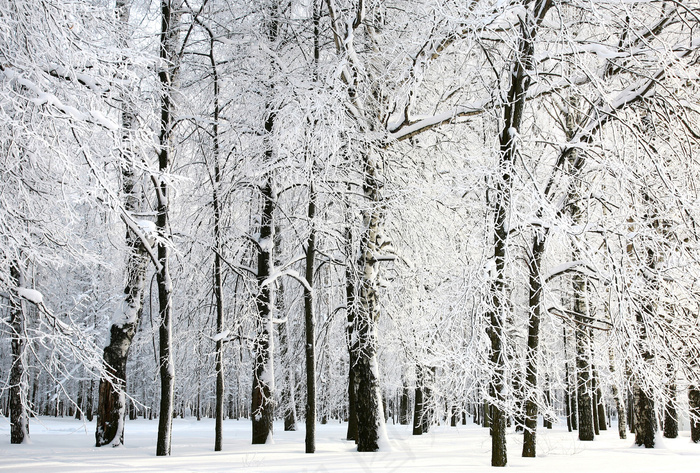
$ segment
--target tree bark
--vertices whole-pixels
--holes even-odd
[[[671,378],[667,387],[666,399],[666,403],[664,411],[664,438],[678,438],[678,416],[676,407],[677,395],[677,391],[675,381],[675,375],[673,371],[671,366],[669,370]]]
[[[537,360],[539,349],[539,329],[541,314],[541,299],[542,293],[541,270],[541,262],[545,247],[545,234],[536,233],[528,259],[529,279],[529,314],[528,339],[526,360],[525,407],[525,422],[522,457],[536,457],[536,436],[538,411],[537,396],[538,381],[537,376]]]
[[[347,210],[346,217],[345,242],[349,250],[348,261],[346,264],[346,316],[347,320],[346,329],[346,338],[348,349],[349,358],[348,377],[348,425],[346,439],[351,440],[358,441],[357,399],[357,364],[358,342],[355,332],[355,320],[356,316],[355,301],[355,294],[356,290],[355,279],[355,274],[349,261],[352,253],[353,244],[352,240],[351,219]]]
[[[654,410],[654,402],[640,386],[636,382],[633,389],[634,401],[635,433],[635,445],[647,448],[654,448],[655,444],[656,422]]]
[[[353,332],[357,339],[356,374],[357,391],[355,395],[358,431],[358,451],[378,451],[380,438],[384,435],[384,419],[382,399],[378,376],[379,372],[377,356],[377,338],[376,329],[379,317],[378,295],[379,261],[376,257],[380,255],[384,246],[388,244],[381,233],[381,225],[384,213],[384,207],[382,193],[383,183],[381,159],[367,151],[363,155],[363,187],[365,199],[370,208],[362,212],[364,230],[360,240],[360,255],[357,265],[360,271]]]
[[[315,249],[316,233],[314,223],[317,196],[313,181],[309,183],[309,199],[307,216],[309,220],[310,232],[307,241],[305,267],[305,278],[307,283],[304,288],[305,337],[306,384],[307,388],[306,405],[306,428],[305,443],[306,453],[315,453],[315,429],[317,413],[316,399],[315,336],[315,329],[314,300],[312,291],[316,248]]]
[[[251,409],[252,427],[252,444],[265,444],[270,440],[273,433],[274,407],[273,328],[272,297],[270,285],[265,282],[270,277],[271,271],[272,253],[274,234],[273,216],[276,205],[276,201],[271,181],[272,177],[268,176],[262,190],[262,206],[257,270],[258,292],[256,299],[257,314],[256,321],[256,336],[254,342],[254,366]],[[265,129],[269,134],[272,130],[275,116],[271,113],[266,120]],[[272,151],[267,149],[268,156],[271,160]]]
[[[410,400],[410,392],[408,386],[406,386],[404,380],[404,385],[402,389],[400,397],[399,418],[399,423],[402,425],[408,425],[410,422],[409,414],[410,414],[409,406]]]
[[[11,444],[21,444],[29,441],[28,390],[28,374],[26,321],[24,303],[18,290],[17,294],[13,294],[10,299],[10,318],[12,363],[10,371],[9,386],[9,405],[11,426],[10,431],[10,438]],[[10,268],[10,278],[17,289],[25,287],[24,277],[18,263],[13,263]]]
[[[690,414],[691,441],[694,443],[700,443],[700,388],[694,384],[688,387],[688,398]]]
[[[212,199],[214,223],[213,230],[214,242],[213,289],[215,298],[216,324],[215,369],[216,375],[215,398],[215,442],[214,451],[221,451],[223,447],[223,431],[225,386],[223,354],[224,346],[223,334],[225,323],[223,295],[222,266],[222,255],[223,248],[221,230],[222,218],[221,213],[220,188],[222,179],[220,161],[219,125],[220,107],[219,98],[220,92],[219,77],[215,55],[215,38],[209,29],[210,41],[209,57],[212,72],[213,84],[214,104],[212,130],[212,154],[214,169],[212,188]]]
[[[627,422],[626,424],[627,416],[624,399],[622,399],[617,383],[613,381],[611,387],[613,398],[615,402],[618,420],[618,433],[620,439],[626,439]],[[615,373],[613,358],[613,352],[611,347],[610,352],[610,369],[611,375]]]
[[[156,456],[165,456],[171,453],[172,420],[174,407],[174,381],[175,373],[172,349],[173,311],[172,302],[172,281],[169,266],[169,257],[171,242],[169,224],[170,197],[169,180],[165,176],[170,170],[172,162],[172,136],[175,119],[175,110],[174,91],[179,64],[178,51],[180,15],[179,6],[168,0],[161,0],[160,70],[158,75],[161,87],[161,103],[159,145],[159,175],[156,180],[157,211],[156,226],[160,238],[157,251],[159,266],[156,276],[159,304],[159,368],[161,392],[160,396],[159,423],[156,450]]]
[[[413,432],[412,430],[412,435],[423,435],[423,419],[425,415],[424,408],[425,405],[423,395],[424,374],[421,365],[416,365],[416,383],[414,401]]]
[[[594,425],[590,357],[590,330],[586,325],[587,304],[585,300],[586,294],[586,282],[583,276],[577,273],[573,275],[574,307],[576,327],[575,333],[576,351],[576,367],[578,410],[578,438],[582,441],[594,441]]]
[[[111,445],[113,446],[124,445],[124,424],[126,412],[127,361],[130,348],[142,314],[143,300],[145,296],[146,272],[150,260],[143,241],[127,226],[126,237],[126,245],[128,250],[126,266],[126,280],[122,307],[115,315],[111,323],[109,341],[103,352],[103,366],[109,377],[100,379],[98,390],[97,420],[95,437],[97,446]],[[133,146],[133,142],[136,132],[136,118],[130,100],[124,99],[122,103],[121,118],[123,134],[120,154],[124,208],[128,215],[132,217],[136,216],[141,209],[142,199],[139,194]],[[130,0],[119,0],[116,4],[117,16],[125,32],[128,28],[130,11]]]

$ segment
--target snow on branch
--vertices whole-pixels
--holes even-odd
[[[108,118],[100,112],[96,110],[81,111],[70,105],[65,104],[56,96],[41,89],[37,84],[5,66],[0,65],[0,76],[2,76],[7,80],[20,86],[35,94],[35,98],[29,100],[37,105],[47,105],[51,106],[73,120],[80,122],[84,122],[96,125],[112,131],[118,130],[120,125]]]
[[[423,118],[416,121],[394,125],[389,134],[390,141],[402,141],[418,134],[454,120],[457,118],[476,115],[483,112],[492,101],[490,98],[479,102],[460,106],[436,115]]]
[[[289,276],[298,281],[308,291],[313,294],[313,288],[309,284],[305,278],[304,278],[295,270],[288,269],[288,270],[277,272],[273,274],[261,283],[261,287],[269,285],[275,282],[275,281],[283,276]]]
[[[595,269],[587,262],[582,260],[578,260],[576,261],[572,261],[560,264],[551,269],[549,273],[544,277],[545,282],[548,282],[553,279],[564,275],[571,272],[577,272],[583,274],[590,277],[595,277],[582,269],[584,268],[595,273]]]

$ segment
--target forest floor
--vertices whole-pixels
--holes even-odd
[[[357,453],[353,443],[343,440],[346,424],[333,423],[317,426],[317,452],[312,455],[304,453],[304,431],[284,432],[280,423],[275,425],[274,445],[250,445],[250,421],[224,421],[224,452],[213,452],[214,422],[210,419],[175,419],[172,443],[172,457],[155,457],[157,421],[140,420],[126,421],[126,445],[118,448],[94,447],[94,424],[67,418],[48,418],[30,419],[31,444],[10,445],[8,419],[0,417],[0,471],[42,473],[53,472],[215,472],[232,471],[281,473],[302,472],[389,472],[413,473],[433,472],[479,472],[494,471],[490,466],[490,440],[487,430],[471,424],[455,427],[438,426],[424,436],[412,436],[408,426],[387,425],[391,450],[375,453]],[[575,433],[568,433],[565,425],[557,424],[551,431],[538,426],[538,458],[521,458],[522,435],[508,431],[508,468],[519,472],[558,473],[596,472],[635,473],[669,472],[680,473],[700,471],[700,444],[691,444],[688,431],[681,431],[677,439],[661,439],[657,449],[633,448],[633,436],[620,440],[615,429],[605,431],[592,442],[578,442]]]

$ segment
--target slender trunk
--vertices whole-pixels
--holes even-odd
[[[538,411],[537,398],[538,385],[537,376],[537,367],[539,347],[539,331],[541,312],[542,283],[540,270],[542,257],[544,253],[546,234],[536,233],[528,259],[529,279],[529,318],[525,386],[525,424],[522,457],[536,457],[536,436]]]
[[[634,398],[632,390],[629,390],[627,394],[627,404],[628,406],[627,413],[629,429],[630,433],[635,433],[635,415]]]
[[[594,435],[600,435],[600,428],[598,410],[598,399],[597,378],[594,366],[593,368],[592,366],[591,373],[592,402],[593,404],[593,417]]]
[[[410,393],[409,389],[406,385],[404,379],[404,385],[401,392],[400,398],[399,419],[399,423],[402,425],[408,425],[410,422],[409,413]]]
[[[597,413],[599,430],[603,431],[607,430],[607,422],[605,405],[602,392],[599,381],[599,377],[597,372],[594,367],[593,374],[595,394],[595,402]]]
[[[423,389],[424,379],[423,370],[421,366],[417,364],[416,369],[416,383],[414,401],[413,432],[412,430],[413,435],[422,435],[423,431],[423,417],[425,416],[424,407]]]
[[[512,180],[511,174],[517,151],[517,137],[521,125],[526,96],[531,83],[530,79],[534,66],[534,41],[538,27],[552,4],[550,0],[535,0],[532,10],[526,9],[525,18],[520,23],[521,34],[515,60],[512,66],[511,81],[503,111],[503,126],[499,140],[500,149],[494,208],[494,224],[493,231],[494,259],[496,273],[491,285],[491,301],[489,331],[491,346],[490,362],[493,368],[490,389],[495,398],[492,408],[492,466],[505,466],[507,462],[506,435],[506,421],[504,391],[505,355],[503,344],[503,331],[506,291],[505,262],[508,233],[508,215],[511,211],[510,192]]]
[[[348,262],[346,266],[346,312],[347,316],[346,335],[349,357],[348,380],[348,425],[346,439],[353,440],[357,443],[358,437],[357,404],[356,400],[357,394],[357,362],[358,342],[354,332],[356,314],[355,305],[355,275],[352,268],[352,265]],[[348,217],[346,224],[345,237],[347,248],[352,249],[352,240],[351,221]]]
[[[284,366],[283,370],[284,378],[284,383],[281,389],[280,396],[280,403],[284,420],[284,431],[296,431],[295,371],[294,360],[291,347],[289,345],[289,322],[282,322],[278,324],[278,335],[280,347],[280,357]],[[276,300],[278,311],[282,312],[284,310],[283,303],[283,285],[281,281],[278,281],[278,290]]]
[[[11,426],[10,431],[10,438],[11,444],[21,444],[29,441],[28,390],[28,377],[26,321],[24,303],[18,290],[17,295],[13,294],[11,298],[10,317],[12,362],[10,371],[9,386],[9,405]],[[14,262],[10,269],[10,276],[15,287],[19,289],[25,286],[24,278],[18,264]]]
[[[565,325],[563,328],[563,337],[565,377],[564,392],[564,397],[568,431],[571,432],[577,428],[575,417],[575,409],[572,409],[572,397],[575,399],[575,396],[572,396],[571,380],[571,376],[567,348],[568,343],[567,338],[567,329]]]
[[[86,403],[85,416],[88,422],[92,422],[94,418],[94,398],[95,380],[91,379],[89,383],[88,388]]]
[[[635,445],[647,448],[654,448],[655,442],[655,435],[657,428],[655,413],[654,400],[643,388],[639,379],[636,379],[633,385],[635,428]],[[639,332],[641,355],[645,363],[650,363],[654,357],[647,343],[647,321],[653,316],[654,310],[654,301],[646,300],[642,308],[637,311],[636,317],[636,321],[639,328]],[[648,271],[644,271],[644,276],[647,280],[646,285],[651,288],[655,287],[653,280],[650,280],[646,273],[653,271],[655,265],[654,254],[651,249],[647,249],[647,262]]]
[[[678,417],[676,407],[677,395],[677,391],[672,367],[669,367],[670,378],[671,378],[667,387],[666,399],[667,399],[664,411],[664,438],[678,438]]]
[[[215,451],[221,451],[223,447],[223,430],[225,387],[223,355],[224,344],[223,335],[225,323],[223,300],[222,265],[222,258],[221,254],[223,250],[221,230],[222,219],[220,197],[219,193],[222,179],[219,155],[220,150],[219,137],[219,118],[220,114],[219,93],[219,76],[214,52],[215,38],[210,31],[210,52],[209,56],[213,79],[214,105],[212,131],[212,151],[214,166],[214,173],[212,187],[212,197],[214,220],[214,251],[213,276],[216,316],[216,335],[215,358],[216,385],[215,390]]]
[[[314,223],[314,219],[316,211],[316,195],[313,180],[309,185],[309,199],[307,216],[310,224],[310,232],[307,242],[305,268],[305,276],[307,284],[304,288],[305,336],[306,382],[307,386],[306,407],[306,430],[305,441],[306,453],[315,453],[315,429],[317,412],[316,401],[315,358],[315,321],[312,292],[314,271],[316,233]]]
[[[616,407],[618,422],[618,432],[620,439],[626,439],[626,435],[627,425],[626,421],[627,417],[625,405],[624,401],[621,396],[617,383],[613,381],[611,388],[612,394]],[[610,372],[613,376],[615,372],[614,363],[612,347],[609,352],[610,362]]]
[[[157,252],[159,267],[156,276],[159,304],[159,367],[161,391],[160,397],[159,424],[156,451],[157,456],[171,455],[171,448],[174,384],[174,364],[172,350],[173,309],[172,304],[172,281],[169,266],[170,241],[169,214],[170,209],[169,180],[165,176],[170,170],[172,163],[172,133],[175,120],[174,111],[174,91],[178,67],[177,48],[179,40],[179,22],[181,13],[176,5],[167,0],[161,0],[161,23],[160,50],[161,67],[158,74],[161,87],[161,95],[159,171],[156,188],[157,199],[156,210],[157,214],[156,225],[160,239]]]
[[[257,311],[255,337],[253,344],[254,358],[251,404],[252,444],[263,444],[272,441],[274,413],[274,373],[273,296],[270,285],[265,281],[271,276],[273,269],[274,229],[274,214],[276,207],[276,195],[273,184],[273,171],[269,170],[264,177],[264,181],[261,187],[262,206],[258,247],[257,272],[258,293],[256,299]],[[276,112],[273,105],[274,85],[269,85],[267,93],[266,115],[264,125],[264,164],[271,168],[275,157],[272,140],[272,136],[276,121]],[[274,48],[279,38],[279,5],[272,3],[263,31],[269,47]],[[271,60],[269,81],[274,79],[273,72],[278,66]]]
[[[309,184],[309,199],[307,213],[310,228],[310,232],[308,237],[305,258],[305,278],[307,283],[304,289],[305,339],[306,384],[307,388],[305,419],[306,423],[305,444],[305,453],[315,453],[315,431],[317,415],[316,374],[316,363],[314,297],[312,290],[314,283],[314,279],[316,248],[316,229],[314,220],[316,212],[317,198],[312,175]],[[319,37],[320,9],[319,0],[314,0],[313,5],[314,60],[313,81],[317,82],[318,65],[320,54]],[[311,169],[315,166],[313,155],[308,157],[311,161]]]
[[[264,444],[271,440],[273,429],[274,410],[273,331],[272,295],[270,285],[265,282],[271,274],[272,253],[274,234],[273,216],[276,205],[275,197],[270,176],[269,175],[262,189],[263,206],[261,217],[259,247],[257,270],[258,292],[256,300],[257,311],[256,324],[256,336],[254,342],[254,366],[251,409],[252,425],[252,444]],[[272,131],[274,117],[271,113],[266,122],[265,128],[268,133]],[[270,160],[272,152],[268,150]]]
[[[285,303],[285,286],[282,278],[276,281],[275,307],[278,314],[277,318],[283,320],[277,324],[277,328],[279,343],[279,350],[283,374],[283,383],[280,390],[280,400],[279,405],[281,408],[284,421],[284,431],[296,431],[295,370],[296,368],[293,353],[289,341],[289,323],[288,319],[289,315]],[[276,256],[275,265],[277,267],[281,266],[282,262],[279,257],[282,253],[282,245],[281,230],[279,226],[275,226],[274,251]]]
[[[594,441],[594,427],[593,410],[590,356],[590,329],[585,325],[587,312],[586,295],[586,280],[578,273],[573,276],[574,282],[574,307],[576,326],[575,334],[576,344],[576,367],[578,410],[578,438],[582,441]]]

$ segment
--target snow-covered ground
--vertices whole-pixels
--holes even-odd
[[[84,423],[68,418],[49,418],[31,419],[31,445],[11,445],[8,420],[0,417],[0,471],[41,473],[56,472],[229,472],[391,472],[412,473],[435,472],[440,473],[494,471],[490,466],[490,441],[487,431],[477,426],[437,427],[428,435],[412,436],[408,426],[388,425],[391,451],[375,453],[357,453],[353,444],[343,440],[346,425],[335,423],[317,426],[317,454],[304,454],[304,431],[284,432],[281,424],[277,424],[274,445],[250,445],[250,423],[246,421],[224,421],[224,452],[213,452],[214,420],[174,419],[172,457],[155,457],[157,422],[140,420],[126,422],[126,446],[94,448],[94,423]],[[651,450],[632,447],[632,439],[618,440],[616,430],[607,430],[593,442],[580,442],[560,424],[551,430],[539,428],[538,458],[520,458],[522,435],[508,433],[509,468],[519,472],[557,473],[600,472],[628,473],[659,472],[687,473],[700,471],[700,445],[691,444],[688,431],[682,431],[677,439],[662,439],[658,448]]]

